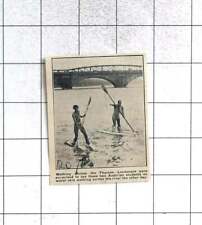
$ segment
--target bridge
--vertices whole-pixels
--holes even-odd
[[[67,89],[71,89],[76,86],[80,86],[82,81],[87,79],[94,78],[101,79],[105,80],[109,82],[116,88],[123,87],[127,87],[128,83],[137,78],[143,76],[143,73],[142,66],[133,66],[135,65],[129,66],[120,66],[114,65],[116,66],[105,66],[101,65],[103,66],[99,66],[85,67],[80,68],[65,70],[55,70],[53,71],[54,75],[54,87],[57,88]]]

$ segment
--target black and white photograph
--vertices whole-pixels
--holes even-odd
[[[144,168],[148,168],[147,145],[146,100],[145,71],[144,55],[131,55],[127,56],[103,56],[72,58],[51,58],[51,82],[52,86],[50,89],[48,74],[47,81],[47,90],[52,102],[52,111],[49,109],[49,124],[53,122],[53,125],[49,127],[49,134],[51,149],[50,153],[51,157],[51,167],[59,177],[54,179],[59,183],[68,182],[78,183],[87,181],[96,182],[112,182],[117,179],[123,182],[128,182],[134,179],[146,179],[148,171]],[[74,177],[68,176],[69,172],[73,173]],[[126,174],[129,169],[129,175]]]

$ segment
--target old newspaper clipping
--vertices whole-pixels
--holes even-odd
[[[106,183],[144,181],[149,178],[148,159],[147,128],[146,109],[145,57],[141,54],[133,55],[96,56],[78,57],[57,57],[46,59],[46,78],[48,101],[49,154],[50,170],[50,184]]]

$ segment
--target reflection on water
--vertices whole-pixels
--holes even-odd
[[[64,145],[64,143],[67,139],[72,140],[74,136],[72,114],[73,111],[72,106],[75,104],[79,105],[81,114],[85,111],[86,106],[90,96],[92,99],[84,124],[90,139],[95,149],[89,156],[90,159],[94,167],[106,167],[129,166],[141,166],[145,164],[145,134],[144,129],[145,125],[144,118],[144,105],[143,82],[141,79],[136,79],[132,87],[124,88],[116,88],[110,87],[108,90],[116,102],[121,98],[124,109],[126,118],[139,133],[135,138],[133,135],[120,136],[116,136],[97,132],[100,130],[112,131],[112,119],[113,107],[109,105],[111,102],[108,96],[104,93],[100,87],[86,88],[77,88],[70,90],[55,90],[54,94],[55,110],[55,122],[56,144],[56,160],[63,160],[75,168],[77,167],[82,154],[75,153],[72,148]],[[84,139],[81,133],[79,135],[79,144],[82,151],[86,154],[86,149],[84,145]],[[121,124],[123,132],[131,132],[129,127],[123,119],[121,119]]]

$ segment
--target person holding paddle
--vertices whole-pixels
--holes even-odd
[[[123,117],[125,117],[124,114],[124,108],[123,108],[121,100],[120,101],[119,99],[117,104],[109,104],[114,107],[114,109],[112,117],[113,127],[113,131],[115,130],[116,124],[117,122],[117,129],[120,133],[121,129],[120,117],[120,113]]]
[[[118,124],[119,130],[120,128],[120,120],[119,115],[120,113],[122,117],[130,128],[132,132],[132,133],[135,137],[138,132],[134,129],[126,118],[124,114],[123,107],[121,103],[121,101],[120,99],[118,104],[116,104],[114,100],[108,91],[106,87],[105,87],[102,83],[101,88],[107,95],[110,99],[113,104],[110,105],[114,106],[114,110],[113,117],[112,115],[113,124],[114,126],[114,119],[117,119],[115,120]],[[115,107],[117,105],[118,105],[119,106]]]
[[[89,146],[90,146],[90,142],[86,131],[84,127],[82,121],[81,123],[81,118],[85,118],[86,114],[86,113],[82,115],[80,115],[79,107],[78,105],[74,105],[73,107],[74,111],[72,114],[72,116],[74,123],[74,134],[75,136],[72,143],[71,142],[72,147],[74,147],[76,143],[77,143],[79,130],[80,130],[83,135],[85,139],[86,145]]]

